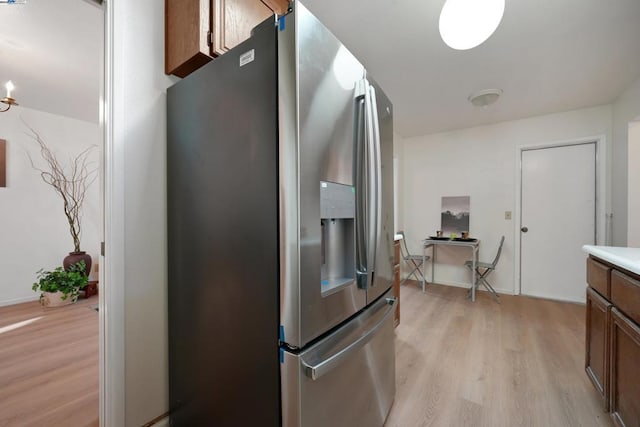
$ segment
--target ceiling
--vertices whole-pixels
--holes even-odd
[[[0,86],[0,96],[5,97],[4,83],[11,79],[16,87],[12,95],[21,106],[97,123],[99,119],[99,101],[102,71],[103,51],[103,10],[92,2],[79,0],[27,0],[26,4],[0,4]]]
[[[406,137],[610,103],[640,75],[640,0],[565,0],[507,1],[504,18],[494,35],[479,47],[466,51],[453,51],[441,41],[438,30],[438,18],[444,0],[305,0],[304,4],[325,23],[364,64],[389,95],[395,106],[395,130]],[[11,78],[16,86],[15,97],[23,106],[90,121],[98,122],[98,102],[102,57],[102,10],[85,0],[28,0],[26,5],[0,5],[0,84]],[[488,88],[499,88],[505,92],[497,103],[486,108],[474,107],[466,100],[471,93]]]
[[[444,0],[305,0],[304,4],[330,28],[334,33],[364,64],[385,90],[394,104],[394,126],[399,135],[407,137],[610,103],[640,75],[640,0],[534,0],[506,1],[505,15],[496,32],[482,46],[466,51],[456,51],[446,46],[439,37],[438,20]],[[488,88],[501,88],[504,92],[498,103],[486,108],[474,107],[466,100],[471,93]]]

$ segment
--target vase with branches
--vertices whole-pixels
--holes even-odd
[[[45,166],[39,167],[29,153],[28,156],[32,167],[39,172],[42,179],[45,183],[51,186],[62,199],[64,213],[68,223],[69,231],[73,240],[74,250],[64,259],[63,264],[66,270],[81,260],[86,263],[85,275],[89,274],[91,267],[91,256],[81,250],[82,216],[82,207],[87,195],[87,190],[97,177],[99,171],[90,158],[97,146],[93,145],[83,150],[76,155],[69,157],[67,164],[63,164],[43,139],[37,131],[25,123],[30,131],[29,136],[35,140],[39,147],[40,154]]]

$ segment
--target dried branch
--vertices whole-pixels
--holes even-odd
[[[70,157],[68,165],[64,166],[43,140],[37,131],[23,121],[30,131],[27,135],[34,139],[39,146],[40,154],[46,165],[44,170],[37,166],[28,152],[27,153],[32,167],[39,172],[44,182],[52,186],[61,197],[63,201],[64,212],[68,222],[70,233],[73,239],[75,252],[80,252],[81,223],[82,215],[82,206],[85,199],[88,187],[94,182],[98,175],[98,169],[89,158],[93,150],[98,148],[96,144],[82,151],[74,157]]]

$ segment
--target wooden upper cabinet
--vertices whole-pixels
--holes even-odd
[[[214,0],[215,6],[212,19],[214,32],[213,45],[213,52],[214,56],[221,55],[250,37],[252,28],[273,14],[272,10],[260,1],[254,0]]]
[[[289,4],[289,0],[261,0],[264,4],[270,8],[275,14],[279,15],[283,15],[288,12]]]
[[[209,24],[211,13],[210,0],[165,0],[165,73],[184,77],[211,60],[211,53],[208,41]]]
[[[184,77],[204,65],[213,58],[222,54],[250,37],[251,31],[254,27],[275,13],[280,15],[286,13],[289,2],[285,0],[165,0],[165,73]]]

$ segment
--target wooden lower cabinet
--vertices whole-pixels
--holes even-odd
[[[604,410],[609,410],[609,353],[609,334],[612,304],[601,296],[591,288],[588,288],[586,298],[586,346],[585,369],[589,378],[602,398]]]
[[[620,427],[640,427],[640,275],[629,271],[591,256],[587,263],[587,279],[588,285],[586,303],[585,371],[602,399],[604,410],[609,412],[615,424]]]
[[[397,300],[396,303],[396,307],[394,315],[394,320],[395,326],[398,326],[400,322],[400,257],[399,253],[400,253],[399,241],[397,239],[394,243],[394,259],[393,263],[394,267],[394,280],[393,284],[394,294]]]
[[[630,427],[640,427],[640,327],[614,307],[612,313],[611,342],[611,389],[610,408],[614,422],[619,426]]]

